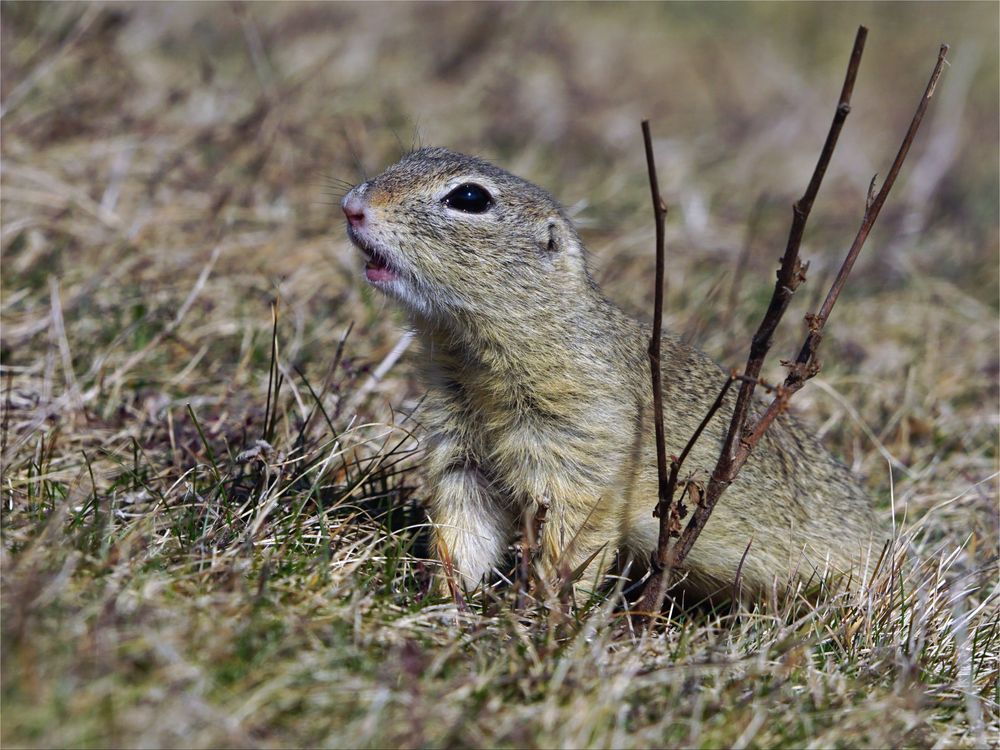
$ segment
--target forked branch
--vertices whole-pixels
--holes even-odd
[[[773,335],[798,286],[804,281],[807,264],[800,263],[799,250],[808,218],[850,109],[850,102],[867,35],[867,28],[861,25],[857,31],[843,86],[831,125],[819,158],[805,193],[793,206],[793,218],[789,234],[769,306],[752,340],[750,351],[736,405],[720,460],[726,474],[731,472],[738,448],[737,441],[748,418],[756,383],[773,340]]]
[[[884,184],[874,198],[869,197],[860,229],[823,304],[817,313],[806,316],[809,332],[795,362],[786,364],[790,371],[767,408],[759,418],[751,420],[753,395],[776,329],[796,289],[805,279],[806,265],[800,262],[799,251],[806,223],[850,108],[850,101],[868,30],[862,26],[858,30],[838,104],[829,133],[806,191],[793,207],[793,219],[770,304],[753,338],[744,374],[739,377],[730,376],[712,407],[679,458],[672,461],[671,476],[664,480],[665,466],[660,469],[660,495],[657,508],[660,519],[658,547],[640,607],[645,613],[654,614],[660,610],[673,568],[682,564],[704,527],[721,495],[736,477],[752,451],[777,416],[786,409],[791,396],[820,370],[816,355],[830,313],[895,181],[941,75],[948,47],[942,44],[932,75]],[[734,378],[740,380],[741,384],[725,441],[707,486],[683,532],[679,532],[679,521],[668,512],[672,507],[680,465],[710,419],[719,408]],[[662,424],[658,422],[657,441],[658,457],[666,452],[662,442]],[[654,373],[654,403],[661,387]],[[657,244],[658,268],[662,263],[662,246]],[[654,166],[650,166],[651,185],[655,184]],[[652,158],[647,144],[647,162],[652,165]],[[670,547],[670,538],[679,536],[677,543]],[[648,125],[643,123],[644,136],[648,133]]]
[[[826,323],[860,252],[894,184],[924,116],[942,73],[949,47],[944,43],[940,48],[936,65],[884,183],[876,195],[868,200],[863,219],[855,238],[822,305],[817,313],[807,316],[809,332],[794,363],[787,364],[789,371],[778,397],[774,399],[757,423],[744,437],[744,442],[753,447],[781,411],[786,408],[789,398],[820,370],[816,355]]]
[[[735,412],[729,433],[741,435],[740,445],[731,447],[732,453],[721,455],[709,483],[703,502],[699,505],[678,541],[671,550],[667,565],[673,567],[682,563],[700,534],[720,496],[735,478],[752,451],[775,418],[785,409],[792,394],[819,371],[816,353],[826,323],[849,273],[868,236],[896,178],[925,113],[943,69],[948,46],[942,44],[934,69],[884,185],[875,198],[867,204],[860,229],[818,314],[808,315],[809,332],[796,362],[790,366],[788,376],[763,415],[751,424],[744,414],[741,423],[737,423]],[[858,32],[863,39],[863,27]]]

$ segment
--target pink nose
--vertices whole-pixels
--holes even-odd
[[[352,190],[342,201],[341,206],[348,221],[352,227],[358,227],[364,223],[366,217],[364,201],[355,195]]]

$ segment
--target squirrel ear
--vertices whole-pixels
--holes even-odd
[[[545,251],[548,253],[554,253],[559,249],[561,244],[557,239],[557,228],[555,222],[548,222],[548,237],[547,242],[545,245]]]
[[[540,253],[545,259],[554,260],[558,257],[569,259],[572,264],[576,264],[584,259],[585,252],[576,234],[566,222],[555,219],[546,222],[543,234],[539,239],[538,246]]]

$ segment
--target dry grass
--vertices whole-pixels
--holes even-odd
[[[997,745],[1000,703],[997,562],[998,21],[995,5],[522,5],[10,5],[2,7],[2,584],[3,746],[914,746]],[[573,209],[609,296],[641,315],[651,306],[652,229],[638,122],[651,118],[669,219],[667,322],[728,364],[737,362],[765,303],[794,198],[801,192],[828,123],[855,26],[872,27],[853,108],[802,248],[814,269],[790,319],[823,288],[859,220],[871,174],[886,169],[942,41],[952,43],[951,65],[896,191],[830,324],[824,371],[796,400],[828,444],[865,476],[897,538],[863,590],[810,603],[777,597],[748,612],[677,612],[652,636],[632,633],[615,600],[580,602],[566,614],[540,603],[516,612],[504,594],[464,613],[430,595],[421,500],[419,397],[406,354],[377,382],[370,377],[401,339],[403,320],[364,288],[335,205],[343,184],[375,172],[417,141],[481,153],[549,188]],[[802,331],[790,324],[775,350],[782,357]],[[271,300],[279,300],[277,334],[272,336]]]

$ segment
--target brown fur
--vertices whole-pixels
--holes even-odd
[[[415,152],[347,195],[344,202],[364,211],[364,221],[348,233],[362,250],[386,259],[398,278],[375,285],[404,304],[423,344],[422,367],[430,391],[425,419],[430,429],[429,473],[435,491],[429,506],[441,557],[453,564],[466,587],[474,587],[503,560],[520,527],[544,498],[550,505],[542,539],[541,563],[549,573],[575,568],[596,553],[585,577],[596,586],[617,549],[646,560],[656,545],[658,522],[652,515],[657,493],[646,329],[605,299],[588,272],[584,247],[559,204],[542,189],[481,160],[429,147]],[[748,543],[753,542],[742,568],[743,589],[758,592],[801,576],[854,570],[867,559],[876,526],[868,498],[855,478],[789,415],[776,422],[717,506],[686,564],[689,585],[707,594],[731,586]],[[668,334],[663,337],[663,393],[668,454],[678,455],[718,393],[725,375],[706,355]],[[727,420],[725,407],[709,426],[685,465],[685,472],[705,479],[719,452]],[[462,182],[486,187],[496,202],[485,214],[467,214],[443,205],[442,197]]]

